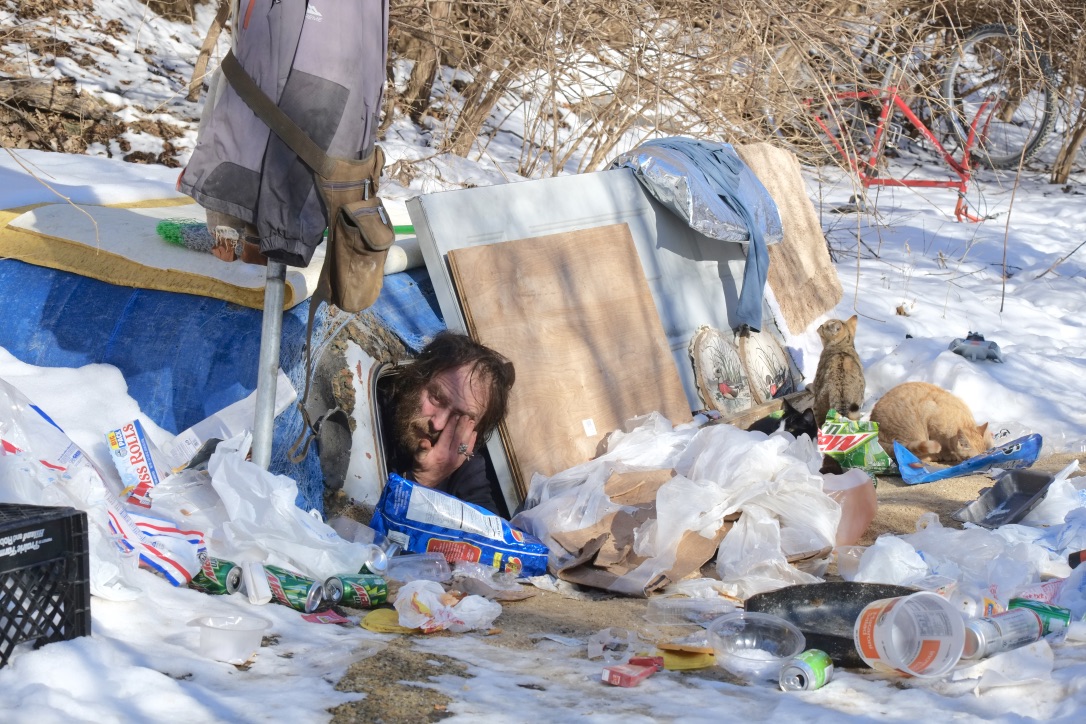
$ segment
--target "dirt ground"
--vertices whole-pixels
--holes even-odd
[[[354,722],[414,722],[437,721],[449,715],[445,709],[451,701],[443,694],[410,682],[424,682],[438,674],[466,675],[465,667],[455,660],[419,651],[412,644],[413,637],[405,635],[397,638],[382,652],[353,664],[337,686],[339,690],[366,693],[365,699],[331,709],[334,724]],[[642,630],[646,601],[615,596],[596,600],[574,600],[555,593],[540,591],[538,595],[523,601],[503,604],[503,612],[494,625],[501,630],[486,639],[491,645],[511,648],[528,649],[535,646],[529,635],[542,632],[584,639],[609,626]],[[875,519],[860,543],[868,546],[882,533],[912,533],[919,515],[928,511],[937,512],[944,527],[962,527],[949,516],[979,495],[993,481],[984,475],[973,475],[909,487],[896,477],[880,477],[877,486],[879,508]],[[1033,466],[1034,470],[1056,473],[1077,457],[1072,454],[1058,454],[1042,458]],[[734,681],[721,669],[715,667],[689,673],[693,676]],[[829,578],[836,578],[832,565]],[[456,634],[439,633],[435,636],[452,636]]]

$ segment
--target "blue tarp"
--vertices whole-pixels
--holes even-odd
[[[372,309],[378,318],[397,335],[409,350],[416,353],[438,332],[445,329],[433,285],[425,268],[421,267],[385,277],[381,294]]]
[[[117,366],[128,384],[128,394],[139,404],[141,411],[166,431],[178,433],[222,408],[249,395],[255,388],[263,312],[207,297],[118,286],[73,274],[8,259],[0,260],[0,293],[4,301],[4,320],[0,325],[0,345],[22,362],[42,367],[79,367],[96,362]],[[423,268],[386,277],[384,290],[372,311],[414,351],[444,325],[438,313],[432,286]],[[273,435],[271,472],[290,476],[299,484],[299,507],[323,510],[323,484],[317,455],[311,453],[300,465],[289,463],[286,453],[304,424],[296,405],[277,417]],[[308,301],[284,313],[280,363],[299,393],[304,389],[304,351]],[[322,309],[313,335],[319,339],[324,316]],[[103,435],[108,426],[122,421],[103,422]]]

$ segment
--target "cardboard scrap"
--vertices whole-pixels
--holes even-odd
[[[716,552],[724,537],[738,518],[738,513],[725,518],[713,536],[706,537],[695,531],[686,531],[676,548],[675,561],[668,570],[656,573],[650,580],[639,580],[627,575],[638,569],[647,559],[634,552],[635,533],[656,516],[656,496],[661,487],[675,476],[674,470],[651,470],[619,473],[614,471],[605,483],[604,490],[612,501],[626,507],[605,516],[595,524],[579,530],[553,533],[552,538],[572,555],[573,559],[557,572],[558,578],[574,583],[639,597],[646,597],[652,592],[699,570]]]
[[[675,476],[676,472],[670,469],[658,469],[660,470],[621,472],[613,471],[610,476],[604,484],[604,493],[608,495],[613,502],[620,505],[638,506],[655,503],[657,493],[660,487]]]

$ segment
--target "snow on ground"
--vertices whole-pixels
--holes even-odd
[[[1086,410],[1078,388],[1086,344],[1080,312],[1085,294],[1083,258],[1070,254],[1084,237],[1086,207],[1033,177],[1022,182],[1007,224],[1008,192],[986,184],[990,212],[1004,215],[980,225],[958,224],[946,218],[954,197],[949,192],[923,199],[903,190],[878,197],[879,225],[867,217],[829,213],[852,194],[846,178],[837,172],[804,170],[814,199],[819,200],[845,294],[835,316],[861,315],[856,345],[867,369],[870,402],[899,381],[920,378],[949,388],[968,402],[979,416],[1016,429],[1041,432],[1053,450],[1081,449],[1086,436]],[[195,653],[198,631],[185,623],[204,613],[254,613],[244,596],[216,597],[173,587],[150,573],[140,572],[147,596],[130,603],[93,599],[94,636],[33,651],[23,645],[0,673],[0,705],[7,721],[258,721],[274,715],[301,722],[327,720],[327,709],[354,696],[332,689],[352,659],[377,652],[388,637],[348,628],[305,623],[289,608],[268,605],[255,612],[271,621],[275,646],[263,648],[248,671],[206,660]],[[522,720],[541,718],[598,722],[683,719],[693,721],[794,715],[813,720],[927,718],[934,709],[954,719],[1079,719],[1086,708],[1086,646],[1055,646],[1055,672],[1046,681],[974,694],[976,682],[930,683],[842,671],[820,692],[783,695],[769,687],[743,687],[672,673],[655,675],[635,690],[613,689],[598,682],[600,663],[570,656],[569,650],[545,640],[533,651],[501,649],[471,634],[416,642],[420,648],[464,661],[472,679],[444,675],[427,684],[451,697],[453,719]],[[37,402],[82,445],[99,438],[107,428],[100,421],[135,415],[138,409],[117,370],[96,364],[77,370],[31,368],[5,353],[0,358],[0,374]],[[102,203],[138,200],[169,190],[174,170],[98,158],[19,152],[21,161],[45,172],[73,199]],[[1007,362],[970,362],[946,349],[951,339],[975,330],[998,342]],[[48,194],[0,155],[0,169],[14,179],[0,194],[0,208],[46,200]],[[820,347],[812,328],[791,341],[810,380]],[[517,687],[516,715],[510,715],[510,683],[545,683],[545,693]],[[437,156],[430,160],[443,178],[455,175]],[[1007,290],[1001,277],[1004,236],[1007,241]],[[909,306],[908,317],[894,314],[898,305]]]

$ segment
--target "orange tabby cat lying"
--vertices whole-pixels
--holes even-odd
[[[960,398],[935,385],[924,382],[906,382],[891,389],[877,401],[869,418],[879,424],[879,442],[890,457],[894,458],[893,441],[897,441],[923,461],[955,464],[988,450],[994,443],[987,423],[978,426],[970,409]]]

